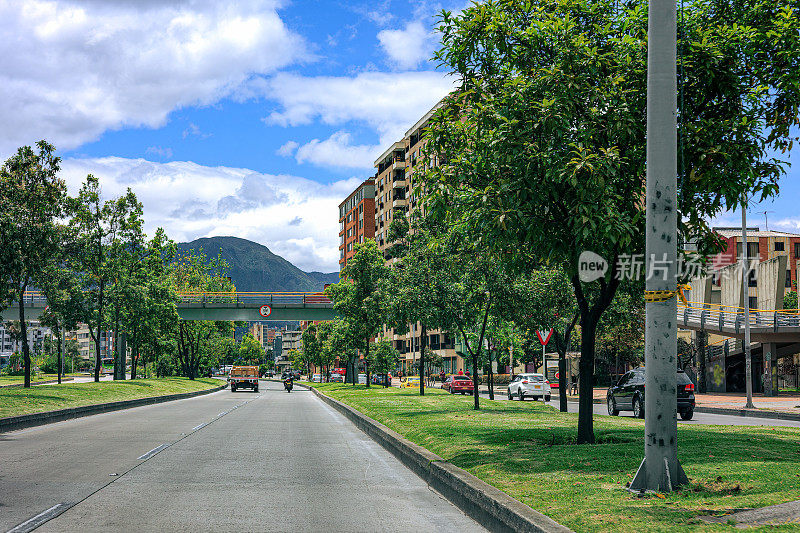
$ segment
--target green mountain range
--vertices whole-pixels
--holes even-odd
[[[315,292],[322,291],[325,284],[339,282],[339,273],[304,272],[285,259],[271,252],[266,246],[245,239],[229,236],[214,237],[197,239],[191,242],[177,244],[178,250],[183,252],[193,249],[197,251],[202,250],[208,258],[220,255],[229,265],[228,273],[239,292]]]

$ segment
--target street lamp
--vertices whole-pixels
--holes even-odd
[[[646,288],[645,366],[646,370],[645,397],[645,456],[630,486],[631,490],[669,492],[688,481],[677,457],[677,297],[677,132],[676,5],[673,0],[650,0],[648,8],[647,90],[646,171]]]
[[[750,266],[748,254],[748,246],[746,220],[747,198],[743,194],[742,211],[741,215],[742,221],[742,255],[741,259],[742,269],[742,287],[745,331],[744,346],[745,363],[746,401],[745,408],[754,409],[755,407],[752,401],[753,386],[752,379],[752,365],[750,340],[749,299],[749,275]]]

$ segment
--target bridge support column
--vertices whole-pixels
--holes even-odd
[[[762,376],[765,396],[777,396],[778,390],[778,377],[777,368],[778,364],[777,353],[777,343],[762,343],[763,364],[764,372]]]

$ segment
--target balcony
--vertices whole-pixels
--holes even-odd
[[[392,164],[392,169],[397,170],[405,169],[407,165],[405,159],[395,159]]]
[[[393,199],[392,206],[394,208],[398,208],[407,206],[405,198],[399,198],[394,200]]]

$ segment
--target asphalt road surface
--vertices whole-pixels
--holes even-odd
[[[279,383],[261,381],[261,393],[224,391],[196,398],[92,416],[0,435],[0,531],[55,531],[327,531],[485,531],[352,424],[306,390],[298,387],[288,395]]]
[[[678,424],[700,424],[742,426],[776,426],[800,428],[800,421],[726,415],[695,412],[692,420],[686,421],[682,420],[678,417]],[[609,416],[606,404],[593,404],[593,411],[595,415]],[[506,387],[495,388],[495,399],[507,401]],[[554,391],[549,404],[558,410],[560,404],[557,395],[557,391]],[[578,402],[568,402],[568,412],[578,413]],[[619,416],[626,417],[633,417],[632,411],[622,411]],[[481,397],[488,398],[488,393],[481,393]],[[530,398],[524,401],[535,401]],[[510,401],[519,401],[515,399]]]

